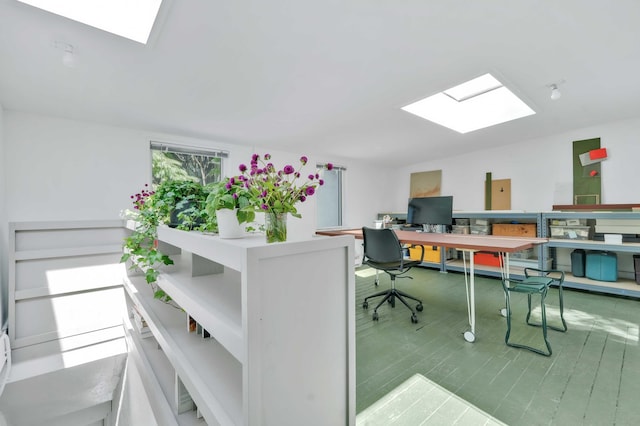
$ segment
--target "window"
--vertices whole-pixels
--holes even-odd
[[[324,185],[318,187],[317,194],[317,228],[321,229],[324,228],[341,227],[343,224],[343,193],[344,175],[346,171],[345,167],[334,166],[333,171],[324,170],[323,175]],[[324,165],[318,165],[318,168],[323,168]]]
[[[156,185],[165,180],[190,180],[197,181],[204,185],[215,182],[220,181],[222,177],[223,158],[227,158],[229,154],[225,151],[207,150],[200,148],[194,148],[185,146],[175,145],[151,141],[152,165],[152,183]]]

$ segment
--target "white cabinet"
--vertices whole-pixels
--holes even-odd
[[[153,361],[154,344],[133,335],[139,346],[150,346],[138,351],[155,375],[155,388],[161,390],[179,424],[188,424],[177,417],[176,376],[181,380],[207,424],[260,425],[349,425],[355,422],[355,309],[354,241],[352,237],[318,237],[306,241],[265,244],[263,235],[230,240],[195,232],[188,232],[162,227],[157,234],[160,242],[181,249],[181,254],[170,255],[176,264],[163,269],[157,284],[182,308],[178,309],[153,299],[151,290],[141,277],[131,276],[125,286],[131,304],[135,304],[146,321],[163,354],[164,361]],[[206,338],[188,330],[189,315],[211,336]]]

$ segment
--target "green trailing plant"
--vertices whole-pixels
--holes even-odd
[[[174,224],[177,228],[187,230],[197,229],[202,230],[215,230],[216,226],[215,218],[208,216],[206,212],[206,201],[209,190],[197,182],[168,180],[160,184],[155,190],[151,190],[147,184],[139,193],[131,195],[133,210],[127,212],[127,217],[135,223],[135,227],[130,235],[124,238],[122,262],[131,261],[131,268],[136,268],[143,272],[147,283],[152,287],[155,298],[170,304],[171,299],[157,284],[158,268],[164,265],[170,265],[174,263],[169,255],[163,253],[159,250],[157,236],[157,227],[162,224],[170,225],[173,216]]]

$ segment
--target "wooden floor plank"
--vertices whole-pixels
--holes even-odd
[[[443,274],[432,269],[414,268],[411,273],[413,280],[398,280],[398,288],[423,299],[424,311],[418,313],[419,322],[413,325],[409,319],[410,313],[403,305],[383,306],[379,309],[380,321],[372,321],[372,308],[362,310],[362,298],[389,286],[388,277],[381,275],[380,286],[374,286],[373,274],[366,271],[356,278],[356,411],[362,411],[415,373],[419,373],[499,419],[511,425],[600,424],[631,425],[637,423],[637,403],[640,393],[639,300],[569,290],[565,290],[565,315],[569,328],[567,334],[549,330],[549,337],[553,350],[552,357],[544,357],[525,350],[507,347],[503,342],[507,324],[498,311],[505,304],[500,280],[483,277],[476,277],[477,341],[472,344],[463,340],[462,333],[468,329],[464,280],[464,275],[456,273]],[[515,297],[512,306],[518,317],[514,319],[514,336],[530,344],[542,344],[541,329],[523,324],[526,308],[526,297]],[[551,289],[547,298],[549,322],[558,323],[558,295],[556,289]],[[539,307],[534,307],[533,318],[539,318]]]

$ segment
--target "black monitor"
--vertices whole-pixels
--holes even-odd
[[[438,196],[436,197],[427,197],[413,198],[409,199],[407,219],[407,223],[414,225],[452,225],[452,210],[453,196]]]

